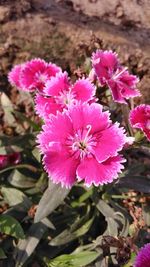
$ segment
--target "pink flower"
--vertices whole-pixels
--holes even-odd
[[[140,129],[143,131],[149,141],[150,141],[150,105],[147,105],[143,104],[138,106],[137,107],[132,110],[131,109],[130,116],[130,122],[132,126],[132,127]]]
[[[109,117],[109,112],[103,112],[102,108],[99,104],[93,103],[90,105],[87,103],[78,103],[69,107],[69,109],[62,113],[57,113],[56,117],[52,114],[50,119],[43,127],[43,131],[38,136],[38,141],[41,151],[44,155],[43,160],[44,167],[50,177],[54,183],[61,183],[62,186],[71,187],[75,182],[77,178],[78,181],[85,180],[85,185],[89,186],[93,183],[96,186],[112,182],[116,178],[123,168],[122,164],[125,160],[117,153],[121,151],[127,140],[125,133],[123,128],[120,128],[118,123],[112,124],[112,123]]]
[[[36,100],[35,98],[36,107],[35,107],[37,112],[41,117],[45,119],[49,119],[50,114],[55,114],[56,116],[57,111],[61,111],[61,112],[65,109],[67,109],[70,105],[74,104],[78,101],[82,102],[86,102],[93,101],[94,99],[95,92],[95,88],[89,80],[90,79],[85,79],[85,78],[77,80],[74,85],[71,84],[69,80],[68,76],[66,72],[62,73],[57,73],[55,77],[52,77],[50,81],[47,82],[45,88],[44,87],[44,92],[46,96],[37,95]]]
[[[115,102],[124,103],[126,104],[126,99],[136,97],[141,95],[139,91],[136,89],[136,85],[139,80],[138,79],[135,75],[130,75],[126,68],[122,67],[120,64],[116,53],[114,53],[111,51],[103,51],[99,50],[95,53],[93,53],[92,57],[92,61],[93,67],[98,78],[102,86],[107,85],[111,91],[112,93],[113,98]]]
[[[53,76],[55,76],[57,72],[61,71],[61,69],[57,66],[56,65],[51,63],[47,63],[43,60],[38,58],[39,59],[34,59],[23,64],[15,66],[9,74],[9,80],[11,84],[15,85],[21,89],[23,90],[30,91],[39,90],[37,91],[42,91],[44,87],[46,82]]]
[[[50,63],[46,63],[44,60],[40,59],[33,59],[25,64],[25,66],[22,71],[21,78],[21,83],[24,89],[27,90],[32,91],[38,89],[36,90],[42,91],[44,87],[46,82],[52,77],[56,75],[57,71],[58,72],[62,70],[57,66],[54,64]]]
[[[8,166],[9,165],[13,165],[14,163],[14,165],[19,163],[21,159],[20,153],[16,152],[6,155],[0,155],[0,169],[2,169]]]
[[[21,73],[23,66],[23,64],[19,64],[21,65],[17,65],[13,68],[12,69],[9,73],[8,75],[8,79],[11,85],[15,86],[19,88],[21,88],[20,79]]]
[[[134,265],[134,267],[149,267],[150,265],[150,243],[147,244],[143,247],[141,248],[136,258]]]

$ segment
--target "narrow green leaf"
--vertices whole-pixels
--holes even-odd
[[[36,181],[34,179],[27,177],[21,173],[16,169],[9,175],[8,179],[9,183],[14,186],[20,188],[31,188],[35,186]]]
[[[60,205],[68,194],[70,190],[71,189],[62,188],[60,184],[54,184],[50,181],[49,185],[45,192],[44,192],[43,196],[40,201],[35,215],[35,222],[39,222],[40,221],[44,218],[46,217]]]
[[[94,218],[93,216],[92,218],[85,222],[83,222],[83,226],[82,224],[79,228],[76,228],[76,225],[79,225],[82,220],[82,218],[78,221],[73,224],[71,228],[72,229],[67,229],[65,230],[57,236],[51,240],[49,244],[52,246],[56,246],[63,245],[74,240],[88,232],[93,222]]]
[[[0,248],[0,260],[7,258],[7,257],[4,252],[2,248]]]
[[[29,230],[27,234],[27,238],[24,240],[20,240],[17,246],[15,251],[14,256],[16,260],[16,267],[20,267],[24,265],[24,264],[34,251],[49,226],[47,226],[47,221],[40,221],[42,222],[34,223],[33,223]]]
[[[23,229],[22,228],[20,224],[17,220],[12,217],[8,215],[2,214],[4,215],[0,215],[0,232],[14,237],[18,239],[23,239],[25,238]]]
[[[22,203],[25,207],[30,208],[30,207],[32,204],[32,203],[26,195],[21,191],[17,189],[12,188],[2,187],[1,190],[2,195],[3,195],[5,200],[9,205],[10,206],[14,206],[20,203]]]
[[[94,251],[81,251],[83,252],[72,254],[67,254],[56,257],[55,259],[49,260],[46,259],[45,261],[47,265],[47,267],[82,267],[87,265],[93,262],[99,255],[99,253]]]

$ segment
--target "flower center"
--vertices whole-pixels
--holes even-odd
[[[36,74],[36,78],[38,81],[39,82],[43,83],[43,84],[47,81],[48,77],[47,74],[46,74],[39,72],[37,73]]]
[[[112,78],[115,80],[119,78],[127,69],[127,67],[124,68],[120,71],[118,68],[117,71],[113,74]]]
[[[77,158],[83,159],[85,156],[90,157],[92,157],[94,153],[94,146],[95,148],[97,141],[96,143],[96,138],[91,134],[90,133],[91,129],[91,125],[89,125],[85,128],[87,129],[79,130],[77,131],[74,136],[69,136],[66,143],[67,145],[68,146],[69,146],[71,154],[75,156]]]
[[[60,93],[59,96],[55,97],[56,103],[61,105],[64,106],[68,106],[74,102],[75,100],[75,95],[70,91],[64,91]]]

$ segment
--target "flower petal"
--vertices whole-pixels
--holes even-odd
[[[91,80],[87,79],[84,78],[82,79],[77,80],[73,87],[72,86],[72,91],[75,95],[75,97],[78,101],[82,101],[83,102],[91,100],[94,96],[96,92],[96,88],[94,86],[90,81]]]
[[[57,111],[62,111],[61,106],[56,103],[53,98],[44,97],[44,96],[37,94],[35,100],[35,109],[37,114],[45,120],[49,119],[51,115],[52,114],[56,115],[57,113]]]
[[[75,183],[76,177],[76,170],[79,163],[79,160],[76,159],[67,155],[65,150],[64,152],[63,150],[58,151],[54,150],[56,151],[47,151],[43,159],[44,167],[52,181],[57,184],[57,183],[61,183],[61,185],[66,187],[69,188]]]
[[[107,83],[109,87],[112,92],[113,97],[114,101],[121,103],[125,103],[126,105],[126,99],[137,97],[142,95],[140,93],[136,87],[137,82],[138,84],[139,79],[134,75],[129,74],[128,70],[122,69],[123,70],[119,72],[117,76],[107,81]]]
[[[116,157],[109,158],[109,159],[102,163],[100,163],[94,158],[85,158],[80,164],[77,169],[77,178],[79,181],[84,180],[85,180],[85,183],[88,187],[92,185],[93,184],[96,186],[105,184],[110,183],[115,179],[119,176],[118,175],[124,167],[122,164],[122,163],[126,161],[120,156],[116,156]]]
[[[127,137],[126,137],[124,128],[119,128],[119,124],[117,123],[114,124],[108,128],[98,133],[97,132],[97,136],[96,140],[98,140],[97,146],[95,148],[95,155],[97,159],[99,162],[103,162],[104,161],[110,157],[113,157],[117,155],[118,153],[118,151],[120,151],[126,143],[127,141]]]
[[[106,80],[108,80],[112,77],[113,73],[115,73],[119,65],[119,63],[118,59],[117,54],[112,52],[113,51],[107,51],[97,50],[96,53],[93,53],[92,58],[92,64],[96,74],[97,75],[99,80],[102,85],[105,85]]]
[[[145,247],[142,247],[138,253],[138,254],[135,260],[134,267],[149,267],[150,265],[150,243],[147,244],[143,246]]]
[[[60,93],[64,91],[68,91],[69,89],[70,84],[68,79],[68,75],[67,72],[61,73],[61,72],[57,74],[56,75],[56,76],[51,78],[51,80],[46,83],[44,91],[48,96],[54,96],[54,97],[59,95]]]
[[[72,134],[73,134],[73,130],[71,121],[67,114],[66,113],[60,114],[62,113],[57,113],[57,116],[51,115],[51,116],[48,122],[43,126],[43,130],[37,137],[37,141],[40,145],[39,146],[42,152],[49,150],[49,143],[52,142],[59,142],[63,144],[65,144],[66,138]]]
[[[90,125],[91,127],[91,133],[96,133],[94,132],[100,131],[110,126],[109,112],[103,112],[102,110],[102,106],[98,104],[94,103],[93,103],[90,105],[86,103],[80,104],[82,103],[79,103],[75,105],[70,107],[68,111],[70,117],[72,121],[74,130],[76,131],[79,129],[86,129],[86,127]]]
[[[146,105],[142,104],[142,105],[137,106],[135,109],[131,110],[130,115],[130,122],[132,126],[132,127],[141,129],[145,134],[149,141],[150,141],[150,105]]]
[[[17,65],[13,68],[12,69],[9,73],[8,75],[8,79],[11,85],[14,85],[19,88],[22,89],[21,87],[20,80],[21,73],[23,66],[22,64],[18,65]]]

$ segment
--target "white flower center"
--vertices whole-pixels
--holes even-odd
[[[69,146],[71,154],[72,154],[77,158],[81,158],[82,160],[85,156],[89,157],[92,157],[94,153],[94,146],[95,148],[97,141],[96,143],[96,138],[91,134],[90,133],[91,129],[91,125],[89,125],[83,130],[78,130],[75,134],[74,136],[69,136],[67,142],[66,141],[67,146]]]
[[[75,100],[75,96],[71,90],[67,91],[66,90],[62,92],[58,95],[60,96],[55,97],[56,102],[57,104],[61,104],[63,106],[68,106],[74,102]]]

